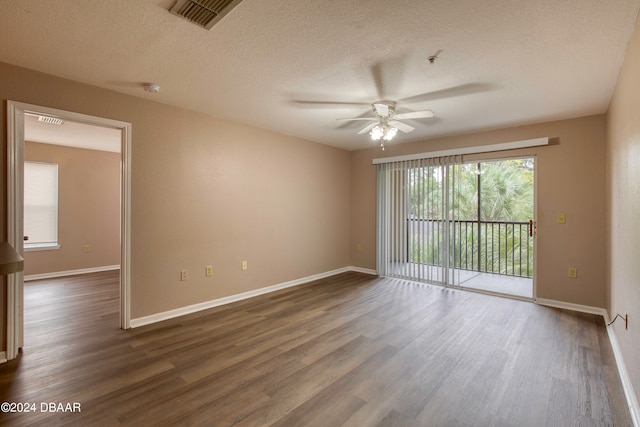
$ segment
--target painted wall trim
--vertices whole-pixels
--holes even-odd
[[[363,273],[373,275],[377,275],[377,273],[375,269],[361,268],[362,267],[349,266],[347,271],[351,271]]]
[[[22,180],[23,174],[24,144],[15,142],[24,140],[24,111],[17,105],[11,101],[7,101],[7,237],[7,241],[19,254],[23,255],[23,242],[22,224],[23,218],[22,205],[23,189]],[[22,310],[23,292],[23,272],[7,275],[6,310],[6,345],[5,358],[10,360],[16,358],[23,343],[23,314]]]
[[[380,164],[401,161],[415,160],[455,155],[475,154],[516,149],[521,148],[526,148],[550,144],[548,136],[539,138],[517,141],[479,146],[458,148],[429,152],[419,153],[401,156],[373,159],[372,164]]]
[[[630,414],[634,427],[640,427],[640,407],[630,378],[614,331],[612,326],[606,326],[607,331],[614,355],[615,360]],[[606,309],[569,303],[553,300],[538,298],[535,303],[546,306],[570,310],[603,316],[605,324],[610,323],[610,318]]]
[[[607,326],[607,330],[616,363],[630,414],[634,427],[640,427],[640,406],[636,395],[624,361],[621,349],[620,349],[613,325]],[[608,314],[605,318],[605,323],[611,323]]]
[[[121,232],[120,277],[120,328],[129,329],[131,306],[130,298],[131,266],[131,160],[132,124],[127,122],[13,101],[7,100],[7,240],[22,256],[23,252],[23,232],[22,217],[23,203],[22,196],[23,190],[24,136],[24,113],[30,112],[93,125],[110,127],[121,130]],[[21,271],[7,276],[7,313],[6,334],[7,338],[6,351],[7,359],[11,360],[17,357],[19,348],[23,347],[24,323],[22,308],[24,277]]]
[[[576,304],[560,301],[540,298],[536,298],[535,302],[540,305],[570,310],[580,312],[597,315],[603,316],[604,320],[608,318],[608,314],[606,309],[602,308],[583,305]]]
[[[116,270],[120,270],[120,265],[111,265],[109,266],[105,266],[71,270],[37,274],[29,275],[24,275],[24,281],[55,278],[69,276],[100,272]]]
[[[187,306],[147,316],[131,319],[130,326],[134,328],[166,320],[185,315],[246,299],[299,285],[345,272],[352,271],[375,275],[375,271],[373,270],[349,266],[338,269],[301,278],[286,282],[250,291],[213,300]]]

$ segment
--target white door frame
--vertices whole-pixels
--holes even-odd
[[[8,100],[7,105],[7,190],[8,233],[7,240],[23,256],[23,197],[24,141],[24,113],[32,113],[99,126],[115,128],[121,130],[121,217],[120,221],[121,237],[120,292],[120,328],[130,329],[130,268],[131,186],[130,182],[131,172],[131,137],[132,127],[131,123],[13,101]],[[6,360],[16,359],[19,349],[23,346],[23,289],[24,281],[23,272],[7,275],[7,343]]]

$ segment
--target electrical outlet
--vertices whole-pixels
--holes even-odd
[[[83,253],[89,253],[90,251],[90,246],[88,245],[83,245]]]
[[[577,278],[577,269],[572,267],[568,269],[568,277],[571,278]]]
[[[206,266],[205,271],[205,276],[209,277],[213,275],[213,267],[211,266]]]
[[[356,250],[357,252],[361,252],[362,251],[362,247],[361,244],[357,244],[356,246]]]
[[[247,270],[248,268],[248,263],[245,259],[244,261],[242,261],[241,267],[243,271]]]
[[[188,270],[181,270],[180,273],[180,280],[183,281],[187,281],[189,277],[189,273]]]

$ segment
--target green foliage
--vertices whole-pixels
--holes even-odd
[[[455,167],[460,175],[460,181],[455,191],[455,206],[458,210],[456,217],[465,220],[474,220],[478,218],[478,177],[480,181],[481,221],[527,221],[533,217],[533,159],[514,159],[476,164],[466,164]]]
[[[531,277],[533,270],[533,239],[529,238],[528,224],[504,224],[515,222],[526,223],[533,218],[534,183],[533,158],[458,165],[446,170],[441,166],[416,168],[408,172],[408,198],[410,219],[431,230],[428,239],[421,243],[417,238],[417,234],[412,234],[409,245],[412,262],[442,265],[443,247],[442,231],[444,214],[442,203],[445,196],[441,184],[445,173],[455,174],[457,183],[449,188],[451,213],[455,213],[455,222],[450,224],[452,236],[455,236],[456,252],[450,251],[451,263],[458,268],[503,274]],[[480,224],[477,216],[480,210]]]

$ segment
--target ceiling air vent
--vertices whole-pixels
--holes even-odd
[[[209,29],[218,22],[236,6],[243,0],[178,0],[174,6],[170,10],[171,13],[182,17],[204,28]]]
[[[64,123],[61,119],[53,117],[47,116],[42,116],[38,115],[38,121],[40,122],[57,125],[60,125]]]

